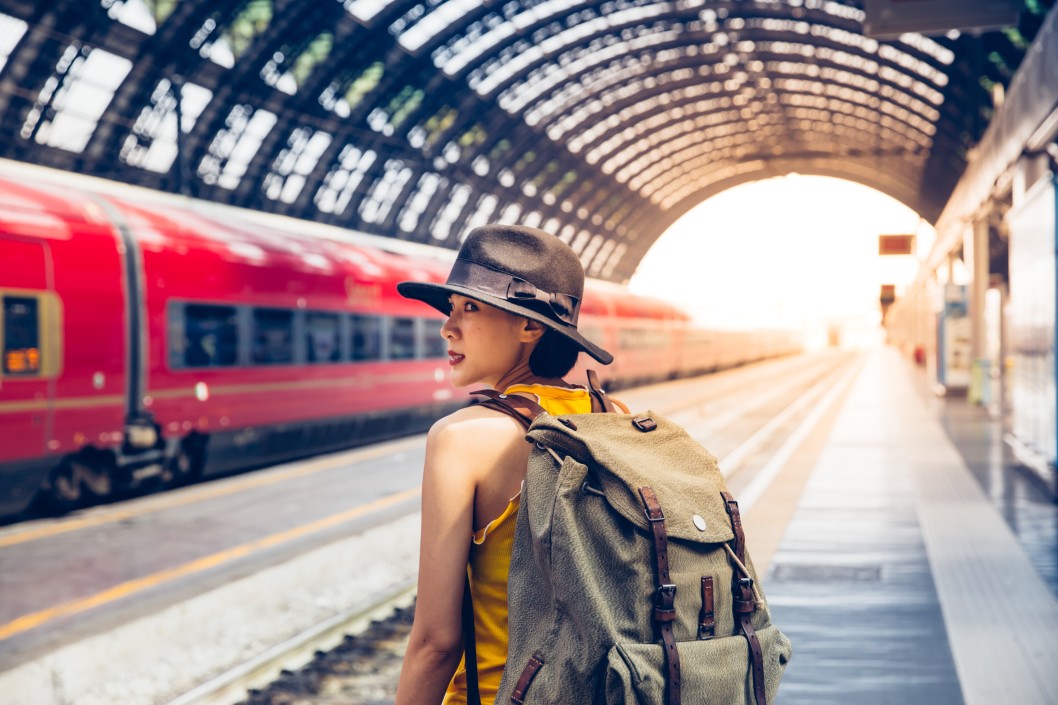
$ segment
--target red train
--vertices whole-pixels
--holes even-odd
[[[421,428],[445,410],[468,399],[447,383],[446,343],[438,334],[442,319],[423,305],[397,296],[394,283],[406,279],[443,280],[448,267],[444,258],[398,252],[402,244],[276,217],[269,219],[185,200],[136,196],[0,177],[0,516],[22,513],[36,497],[59,509],[145,485],[181,484],[198,477],[344,447]],[[671,305],[632,295],[617,285],[590,281],[582,316],[583,329],[616,355],[616,363],[600,371],[611,386],[705,371],[798,350],[800,342],[787,333],[735,333],[692,329],[686,316]]]

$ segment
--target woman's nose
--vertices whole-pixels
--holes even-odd
[[[455,337],[455,327],[453,323],[453,319],[450,316],[442,325],[440,331],[441,337],[447,339],[451,337]]]

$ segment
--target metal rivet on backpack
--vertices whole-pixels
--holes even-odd
[[[695,514],[692,519],[693,522],[697,529],[701,531],[705,531],[707,525],[705,520],[702,516]]]

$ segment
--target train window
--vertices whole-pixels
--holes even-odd
[[[442,319],[422,319],[423,344],[424,357],[429,358],[444,358],[447,354],[447,340],[441,336],[440,330],[444,322]]]
[[[266,309],[253,310],[253,340],[251,360],[256,364],[279,364],[292,363],[294,359],[293,330],[293,312],[288,310]]]
[[[356,361],[366,361],[379,360],[381,356],[381,344],[382,340],[381,329],[382,319],[372,316],[350,316],[351,328],[351,360]]]
[[[389,359],[396,360],[407,360],[416,358],[415,341],[415,319],[409,318],[395,318],[391,320],[389,340]]]
[[[306,362],[314,363],[336,362],[340,360],[341,354],[339,331],[339,315],[328,313],[308,313],[305,320],[306,352]]]
[[[200,305],[187,305],[184,309],[183,365],[190,367],[230,366],[236,364],[238,331],[235,308],[224,306]]]
[[[3,332],[3,371],[5,375],[20,376],[33,376],[41,374],[41,343],[40,338],[39,303],[36,298],[7,296],[3,298],[2,328]]]

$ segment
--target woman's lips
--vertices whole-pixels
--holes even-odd
[[[463,360],[465,356],[460,354],[449,351],[450,363],[451,366],[454,366]]]

